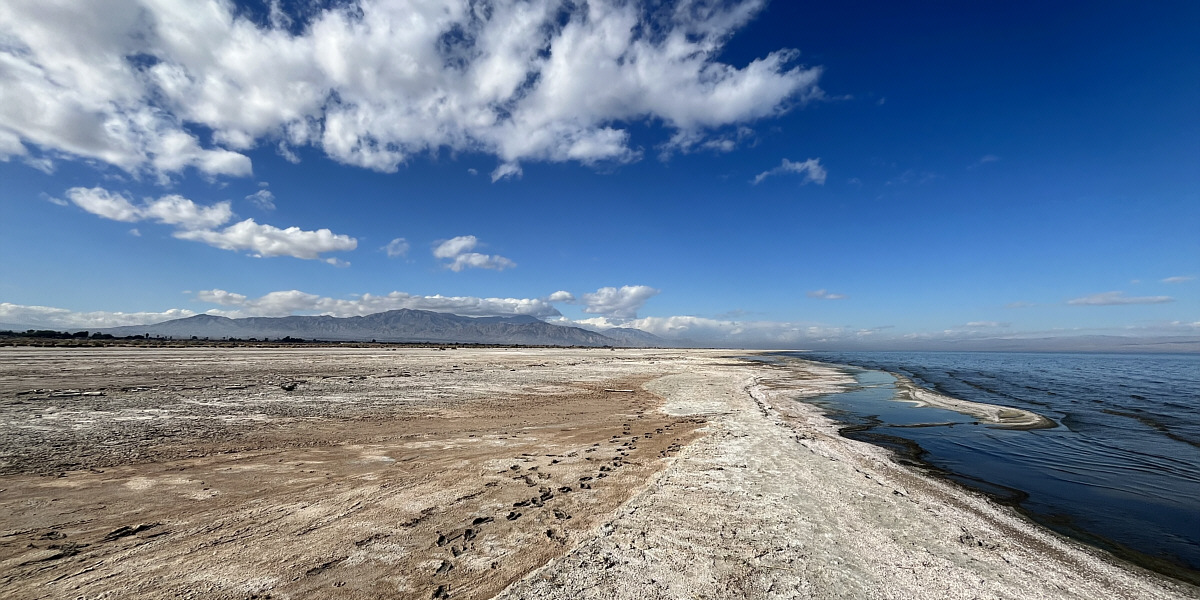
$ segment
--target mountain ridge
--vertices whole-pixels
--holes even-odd
[[[398,309],[367,315],[336,318],[328,315],[236,318],[203,314],[151,324],[98,329],[97,332],[121,336],[148,334],[155,337],[264,339],[288,337],[329,341],[357,341],[502,344],[568,346],[667,346],[667,341],[645,332],[632,333],[623,331],[611,336],[577,327],[547,323],[529,315],[474,317],[414,309]]]

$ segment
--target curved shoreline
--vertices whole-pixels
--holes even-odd
[[[843,370],[862,369],[886,373],[896,379],[895,385],[898,391],[899,401],[910,402],[919,407],[928,406],[948,410],[977,418],[984,424],[1003,429],[1030,430],[1055,428],[1059,425],[1051,419],[1029,410],[1000,405],[964,400],[942,394],[918,385],[908,377],[892,371],[802,358],[787,352],[773,352],[766,355],[782,359],[784,363],[791,360]]]
[[[901,463],[915,466],[925,474],[969,491],[982,494],[1000,504],[1010,507],[1036,526],[1115,557],[1132,565],[1193,586],[1200,585],[1200,574],[1182,564],[1132,548],[1098,533],[1073,526],[1055,523],[1053,517],[1030,510],[1020,498],[996,491],[996,487],[1025,495],[1025,490],[1003,486],[937,466],[923,459],[924,449],[916,442],[904,437],[870,432],[876,425],[838,426],[839,436],[869,444],[902,459]],[[817,365],[849,372],[864,370],[886,373],[895,378],[897,400],[921,407],[941,408],[977,418],[977,424],[996,429],[1033,430],[1059,427],[1055,421],[1031,411],[998,405],[963,400],[926,389],[905,376],[889,370],[848,364],[818,361],[784,354],[784,362],[797,361],[801,364]],[[916,449],[905,450],[878,440],[879,436],[902,440]],[[891,428],[928,427],[943,425],[939,423],[924,423],[913,425],[892,425]],[[823,410],[822,414],[835,423],[843,423]],[[866,435],[849,435],[852,431],[865,433]]]
[[[0,382],[9,424],[40,420],[39,436],[59,431],[80,450],[73,470],[51,469],[64,455],[27,454],[39,467],[1,477],[0,562],[7,570],[0,597],[196,595],[215,598],[267,595],[295,598],[450,597],[459,600],[670,600],[678,598],[1045,598],[1200,599],[1200,588],[1158,575],[1049,530],[979,493],[901,465],[886,449],[839,435],[839,425],[816,406],[796,401],[853,389],[859,384],[845,370],[801,360],[787,365],[736,360],[727,350],[463,349],[449,359],[443,351],[405,350],[206,352],[36,351],[0,352],[8,373]],[[60,396],[32,402],[16,395],[33,387],[107,392],[99,396]],[[92,443],[109,438],[154,451],[145,460]],[[156,433],[155,420],[166,420],[211,428],[180,431],[175,439]],[[59,446],[19,444],[34,429],[9,427],[9,448]],[[151,415],[131,430],[121,415]],[[255,415],[266,415],[269,427],[248,426]],[[301,377],[306,383],[290,391],[279,384]]]
[[[683,597],[808,598],[1134,598],[1198,598],[1196,587],[1155,574],[1044,527],[970,489],[898,464],[885,448],[841,436],[839,424],[818,407],[801,401],[855,388],[855,379],[831,365],[799,360],[791,364],[747,361],[742,365],[696,359],[687,369],[650,380],[644,388],[663,399],[662,412],[705,419],[700,437],[688,444],[644,491],[623,505],[605,524],[563,556],[535,570],[500,594],[496,600],[543,598],[547,600],[664,600]]]

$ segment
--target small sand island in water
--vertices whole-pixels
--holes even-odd
[[[1197,598],[1196,588],[1158,576],[1034,525],[1007,506],[893,462],[884,449],[840,437],[834,424],[811,405],[794,401],[851,388],[854,379],[833,368],[803,361],[774,364],[739,359],[744,352],[699,350],[521,349],[115,349],[3,348],[0,356],[0,598],[598,598]],[[1047,420],[1031,413],[948,398],[900,381],[909,400],[949,408],[1005,427],[1042,428]]]
[[[982,423],[1010,429],[1035,429],[1052,428],[1057,425],[1050,419],[1027,410],[968,401],[946,396],[918,386],[909,378],[894,373],[890,373],[896,380],[899,400],[912,402],[919,406],[931,406],[948,410],[975,417]]]

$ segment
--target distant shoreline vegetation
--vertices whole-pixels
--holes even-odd
[[[152,336],[148,334],[124,336],[85,331],[71,332],[29,329],[25,331],[0,330],[0,347],[148,347],[172,348],[193,347],[244,347],[267,348],[302,347],[391,348],[433,348],[449,350],[460,348],[594,348],[601,349],[615,347],[567,346],[474,343],[462,343],[375,341],[336,341],[313,339],[304,339],[287,336],[280,338],[228,338]]]

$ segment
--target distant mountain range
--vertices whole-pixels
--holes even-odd
[[[576,327],[550,324],[531,316],[487,317],[469,317],[423,310],[401,309],[356,317],[306,316],[230,318],[203,314],[154,324],[101,329],[96,331],[117,336],[148,335],[153,337],[200,338],[278,339],[288,337],[310,340],[451,343],[514,344],[524,345],[653,347],[671,345],[666,340],[636,329],[616,328],[600,333]]]

